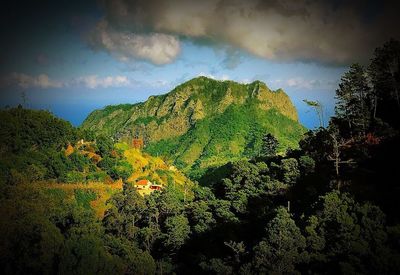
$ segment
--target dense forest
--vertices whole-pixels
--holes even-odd
[[[397,274],[400,270],[400,231],[398,169],[400,117],[400,41],[392,40],[376,49],[369,66],[355,64],[343,75],[336,93],[337,102],[335,113],[327,127],[308,131],[295,149],[288,149],[285,154],[276,154],[280,143],[273,134],[266,132],[260,140],[261,150],[255,158],[231,162],[223,166],[210,168],[188,189],[169,182],[166,187],[147,196],[141,196],[127,180],[134,168],[109,136],[97,136],[87,130],[78,129],[46,112],[29,110],[21,107],[1,110],[0,133],[0,172],[0,267],[4,274],[296,274]],[[56,184],[80,182],[83,187],[91,181],[98,181],[105,185],[120,179],[124,186],[109,197],[107,210],[99,218],[89,203],[96,194],[76,189],[73,200],[56,188],[27,188],[43,182]],[[82,140],[92,141],[85,150],[92,153],[68,152],[68,147]]]

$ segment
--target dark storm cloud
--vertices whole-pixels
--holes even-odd
[[[101,2],[106,15],[92,34],[92,46],[103,49],[123,57],[137,57],[149,60],[154,63],[161,64],[171,62],[179,53],[179,40],[183,38],[199,41],[204,40],[217,44],[225,44],[266,59],[282,61],[313,61],[328,64],[346,64],[356,61],[365,61],[373,49],[391,37],[400,37],[397,29],[399,5],[392,1],[324,1],[300,0],[296,1],[250,0],[206,0],[198,1],[176,0],[165,1],[153,0],[105,0]],[[146,53],[140,52],[142,47],[146,48]]]
[[[28,64],[27,60],[22,60],[21,56],[28,57],[23,54],[29,52],[30,56],[29,58],[34,64],[47,65],[58,63],[63,58],[59,57],[55,59],[45,51],[50,47],[63,39],[66,34],[74,32],[78,30],[88,28],[89,22],[93,26],[100,18],[98,6],[96,0],[81,1],[69,0],[59,0],[55,1],[49,0],[33,1],[13,0],[2,1],[0,12],[0,35],[1,39],[0,48],[0,73],[9,72],[11,67],[18,63]],[[93,17],[92,22],[82,20],[82,18]],[[28,70],[25,66],[23,69]]]
[[[241,62],[241,50],[263,58],[285,62],[298,61],[310,61],[335,65],[346,65],[355,61],[365,61],[371,54],[373,49],[392,37],[399,38],[398,17],[400,6],[396,1],[350,1],[336,0],[326,1],[304,0],[293,1],[263,0],[203,0],[199,1],[183,0],[145,0],[57,1],[44,0],[40,1],[4,1],[0,10],[0,36],[3,40],[0,44],[0,60],[2,68],[7,64],[12,64],[19,53],[38,46],[34,56],[35,62],[44,65],[55,61],[46,58],[45,46],[52,43],[72,28],[84,31],[88,43],[94,50],[104,50],[119,59],[125,61],[139,59],[160,65],[173,62],[179,55],[182,41],[190,40],[195,43],[227,49],[227,57],[221,65],[227,68],[233,68]]]

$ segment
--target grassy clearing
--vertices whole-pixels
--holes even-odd
[[[122,190],[122,181],[117,181],[111,184],[107,184],[100,182],[78,183],[61,183],[39,182],[32,184],[24,184],[24,188],[33,188],[41,190],[60,201],[68,200],[70,201],[75,200],[77,204],[85,208],[92,208],[95,212],[97,217],[100,219],[104,216],[104,212],[109,208],[107,201],[113,194]]]

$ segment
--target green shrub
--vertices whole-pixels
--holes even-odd
[[[110,172],[111,172],[110,175],[113,179],[117,179],[121,178],[122,180],[126,180],[133,172],[133,168],[131,164],[128,162],[124,160],[120,160],[122,161],[118,161],[117,165],[112,168]]]
[[[96,199],[97,198],[97,194],[93,191],[91,190],[75,189],[74,191],[75,199],[78,204],[78,205],[82,206],[87,209],[90,209],[90,202]]]
[[[86,180],[86,178],[84,174],[80,172],[76,171],[69,171],[71,172],[67,172],[65,178],[65,182],[70,183],[74,183],[85,182]]]
[[[15,169],[11,169],[10,172],[10,183],[15,184],[21,184],[28,181],[28,179],[25,174]]]
[[[107,177],[107,173],[103,171],[96,171],[98,172],[93,172],[88,174],[87,176],[87,180],[90,181],[96,181],[101,182],[105,181],[105,180]]]
[[[311,157],[304,155],[306,156],[301,156],[299,159],[299,165],[301,170],[304,174],[308,174],[313,172],[315,168],[315,161]]]
[[[70,168],[75,169],[81,172],[85,171],[86,168],[90,165],[90,161],[88,158],[81,154],[77,152],[74,152],[68,157],[70,162]]]
[[[61,189],[57,188],[52,188],[54,189],[44,189],[44,192],[50,196],[50,197],[54,198],[58,201],[62,202],[63,200],[67,198],[67,195],[65,191]]]
[[[281,163],[282,174],[283,176],[282,180],[287,184],[294,184],[299,177],[300,177],[300,173],[297,160],[293,158],[288,158],[290,159],[283,159]]]
[[[42,180],[44,179],[46,174],[47,174],[47,169],[44,167],[45,166],[32,164],[28,166],[26,170],[27,174],[27,178],[28,177],[30,182]]]

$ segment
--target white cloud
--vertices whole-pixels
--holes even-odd
[[[307,80],[303,78],[299,77],[297,77],[293,78],[287,79],[285,84],[289,87],[302,88],[306,89],[310,89],[314,87],[319,85],[319,82],[315,80]]]
[[[114,76],[100,77],[96,75],[86,75],[88,76],[79,77],[76,81],[77,85],[82,84],[86,87],[92,89],[100,88],[119,87],[128,86],[132,83],[131,82],[126,76]]]
[[[201,72],[196,76],[203,76],[217,80],[223,80],[221,81],[230,80],[230,77],[228,75],[224,74],[219,76],[208,73],[202,72]]]
[[[243,79],[238,80],[239,83],[245,84],[249,84],[253,82],[255,80],[252,81],[251,79],[245,78]]]
[[[45,89],[50,88],[61,88],[65,84],[60,81],[54,80],[50,78],[47,74],[42,74],[35,76],[28,75],[23,73],[15,73],[15,72],[11,74],[3,77],[1,81],[3,86],[7,86],[10,85],[19,87],[24,89],[33,88],[41,88]]]
[[[0,78],[0,82],[1,86],[14,86],[19,87],[24,89],[37,88],[45,89],[52,88],[58,88],[74,86],[83,86],[90,89],[102,88],[119,87],[124,87],[132,85],[133,81],[126,76],[121,75],[101,77],[95,74],[91,75],[87,75],[68,80],[63,81],[51,79],[47,74],[41,74],[37,76],[34,76],[22,73],[11,73],[13,74],[6,75]]]
[[[170,85],[170,82],[165,80],[157,80],[153,82],[150,82],[149,84],[150,86],[155,87],[165,87]]]
[[[269,84],[274,88],[290,88],[297,89],[310,90],[319,88],[330,89],[334,89],[337,85],[336,81],[326,80],[306,79],[302,77],[296,76],[297,77],[293,77],[286,79],[276,79],[269,81]]]
[[[120,61],[127,62],[133,59],[137,59],[146,60],[158,65],[166,64],[172,62],[177,57],[180,52],[180,45],[179,41],[175,36],[161,33],[139,34],[127,31],[117,31],[110,27],[107,21],[100,21],[91,36],[89,42],[94,48],[106,50],[117,57]]]

